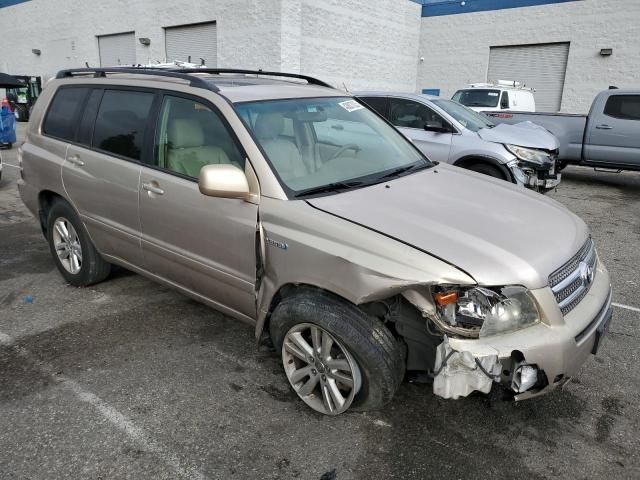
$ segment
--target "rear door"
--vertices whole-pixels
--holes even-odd
[[[148,128],[155,94],[150,91],[143,91],[106,87],[90,90],[75,141],[69,146],[63,168],[63,180],[65,189],[84,222],[98,250],[102,253],[136,265],[140,264],[140,226],[138,212],[138,191],[141,163],[145,155],[145,138],[153,135],[153,130]]]
[[[448,163],[452,139],[452,133],[441,133],[424,130],[426,124],[438,124],[451,127],[449,123],[433,110],[422,103],[413,100],[391,97],[389,108],[389,120],[425,154],[430,160]]]
[[[640,167],[640,94],[613,94],[606,99],[601,99],[600,105],[594,105],[588,121],[588,130],[584,149],[586,162],[609,164],[613,166],[629,166]]]
[[[203,165],[227,163],[245,169],[245,156],[231,129],[213,104],[195,97],[174,93],[164,95],[158,118],[155,153],[150,162],[142,168],[140,188],[140,213],[142,233],[142,244],[145,269],[168,281],[235,313],[255,319],[255,306],[257,205],[243,200],[208,197],[199,192],[198,175]]]

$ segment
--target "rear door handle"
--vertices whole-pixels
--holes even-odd
[[[149,191],[147,192],[153,193],[157,195],[162,195],[164,194],[164,190],[163,190],[157,186],[152,183],[144,183],[142,186],[144,190]]]
[[[613,129],[613,127],[605,124],[600,124],[602,125],[598,125],[595,127],[596,129],[609,130]]]
[[[77,166],[83,166],[86,164],[80,159],[79,155],[73,154],[75,155],[72,155],[68,156],[67,160],[71,163]]]

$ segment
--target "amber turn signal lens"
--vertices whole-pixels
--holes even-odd
[[[434,298],[437,304],[442,307],[453,303],[457,302],[458,298],[458,293],[454,291],[452,292],[442,292],[435,294]]]

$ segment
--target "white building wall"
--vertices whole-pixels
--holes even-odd
[[[97,35],[135,31],[137,63],[145,64],[165,59],[164,27],[210,21],[217,21],[218,47],[218,67],[258,68],[310,74],[350,88],[389,88],[414,90],[416,83],[416,58],[420,33],[420,6],[409,0],[116,0],[93,2],[82,0],[33,0],[0,10],[0,29],[5,39],[12,38],[13,42],[0,44],[0,72],[50,76],[62,68],[100,65]],[[151,40],[150,46],[143,46],[136,40],[144,36]],[[33,48],[42,50],[40,57],[31,52]]]
[[[586,114],[596,93],[613,85],[621,87],[638,87],[640,81],[640,0],[585,0],[573,2],[522,8],[422,18],[419,55],[425,58],[418,67],[418,90],[425,88],[441,88],[441,96],[449,97],[459,88],[469,83],[486,80],[490,46],[562,42],[570,42],[570,48],[561,111]],[[600,48],[613,48],[613,55],[605,58],[599,55]]]
[[[251,68],[280,65],[280,0],[218,0],[214,1],[172,0],[147,0],[143,1],[115,0],[92,2],[81,0],[34,0],[0,10],[0,30],[5,38],[14,38],[14,42],[0,46],[0,68],[6,72],[49,75],[64,67],[83,67],[86,61],[92,66],[99,66],[98,35],[135,31],[137,63],[146,63],[164,60],[165,50],[163,27],[216,20],[218,24],[218,65]],[[141,37],[151,38],[151,46],[143,46],[136,40]],[[38,57],[30,51],[35,47],[43,53]]]
[[[302,0],[302,40],[301,44],[302,70],[316,75],[340,86],[344,83],[349,90],[365,89],[414,91],[416,87],[417,58],[420,30],[420,5],[410,1],[396,0]]]

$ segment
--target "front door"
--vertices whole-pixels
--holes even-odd
[[[452,133],[444,133],[427,131],[423,128],[428,124],[438,124],[445,127],[449,124],[441,116],[425,105],[413,100],[391,97],[390,102],[390,121],[395,126],[407,137],[432,161],[448,162],[452,139]]]
[[[245,158],[230,128],[212,105],[203,100],[173,94],[164,96],[158,121],[155,154],[151,164],[142,168],[140,187],[140,211],[143,256],[146,270],[221,307],[255,319],[256,243],[257,205],[242,200],[209,197],[200,193],[197,182],[200,170],[205,165],[215,163],[227,163],[235,165],[244,170]]]
[[[585,150],[585,161],[603,164],[611,163],[612,167],[621,166],[629,166],[640,167],[640,95],[618,94],[612,94],[606,101],[605,106],[595,104],[588,123],[589,130],[586,137]]]

